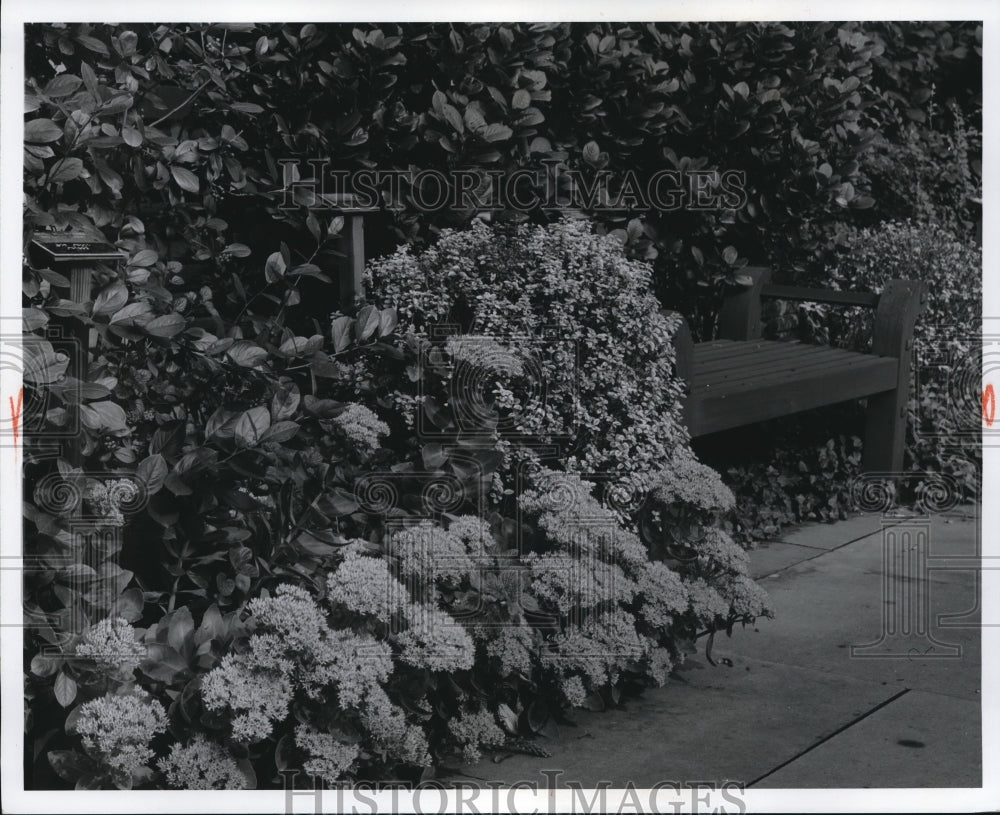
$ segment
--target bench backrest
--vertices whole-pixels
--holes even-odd
[[[760,339],[762,331],[762,299],[780,299],[872,308],[876,310],[872,353],[881,356],[903,357],[912,348],[912,334],[915,323],[926,302],[927,292],[926,286],[922,281],[889,280],[880,294],[864,292],[839,291],[780,285],[771,283],[771,269],[762,267],[749,267],[743,271],[751,280],[750,285],[735,291],[726,298],[720,311],[718,337],[722,339],[741,340]]]

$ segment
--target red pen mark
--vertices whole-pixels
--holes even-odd
[[[23,387],[20,387],[18,394],[16,406],[13,397],[8,397],[11,414],[11,419],[13,430],[14,445],[16,447],[18,440],[18,436],[19,420],[22,407],[23,395]]]
[[[996,398],[992,384],[988,384],[982,393],[982,415],[987,427],[991,427],[995,418],[996,404]]]

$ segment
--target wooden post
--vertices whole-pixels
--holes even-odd
[[[864,472],[902,473],[907,411],[911,373],[914,325],[926,302],[927,292],[925,284],[919,281],[890,280],[881,294],[875,318],[872,354],[879,356],[895,357],[899,362],[895,389],[869,397],[866,418],[866,426],[862,468]]]
[[[345,257],[342,262],[340,273],[340,300],[342,309],[351,307],[356,297],[363,295],[363,277],[365,262],[364,231],[363,214],[345,214],[345,226],[343,236]]]
[[[771,269],[759,267],[748,267],[742,271],[751,277],[753,282],[750,286],[739,289],[724,300],[719,316],[718,338],[740,341],[759,339],[762,331],[761,310],[761,289],[771,280]]]
[[[366,213],[377,211],[377,207],[361,205],[356,197],[350,194],[322,195],[322,201],[344,217],[345,223],[341,235],[341,250],[345,257],[340,261],[339,288],[339,308],[342,312],[350,309],[356,298],[363,295],[363,277],[365,265],[364,226],[364,217]]]

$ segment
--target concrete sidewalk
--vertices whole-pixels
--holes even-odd
[[[518,754],[489,757],[462,772],[465,777],[485,781],[549,783],[543,771],[561,770],[558,787],[574,781],[591,788],[602,782],[644,788],[662,781],[738,781],[755,788],[890,787],[977,787],[982,786],[980,694],[981,671],[977,572],[973,565],[979,546],[978,512],[972,507],[928,518],[903,518],[891,527],[878,516],[864,516],[833,524],[805,526],[750,553],[754,573],[771,595],[776,618],[716,639],[711,666],[702,653],[694,657],[665,685],[604,713],[574,711],[575,726],[550,727],[538,742],[553,754],[546,760]]]

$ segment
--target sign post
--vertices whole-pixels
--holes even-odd
[[[65,275],[70,281],[69,299],[76,303],[87,303],[91,300],[94,264],[103,262],[119,264],[125,260],[126,253],[102,239],[80,232],[42,232],[34,235],[31,242],[32,261],[38,265],[48,267]],[[73,341],[74,353],[70,355],[70,373],[77,379],[82,381],[86,378],[92,340],[92,331],[83,321],[70,318],[64,324],[64,328]],[[66,456],[75,467],[81,464],[81,444],[70,444]]]

